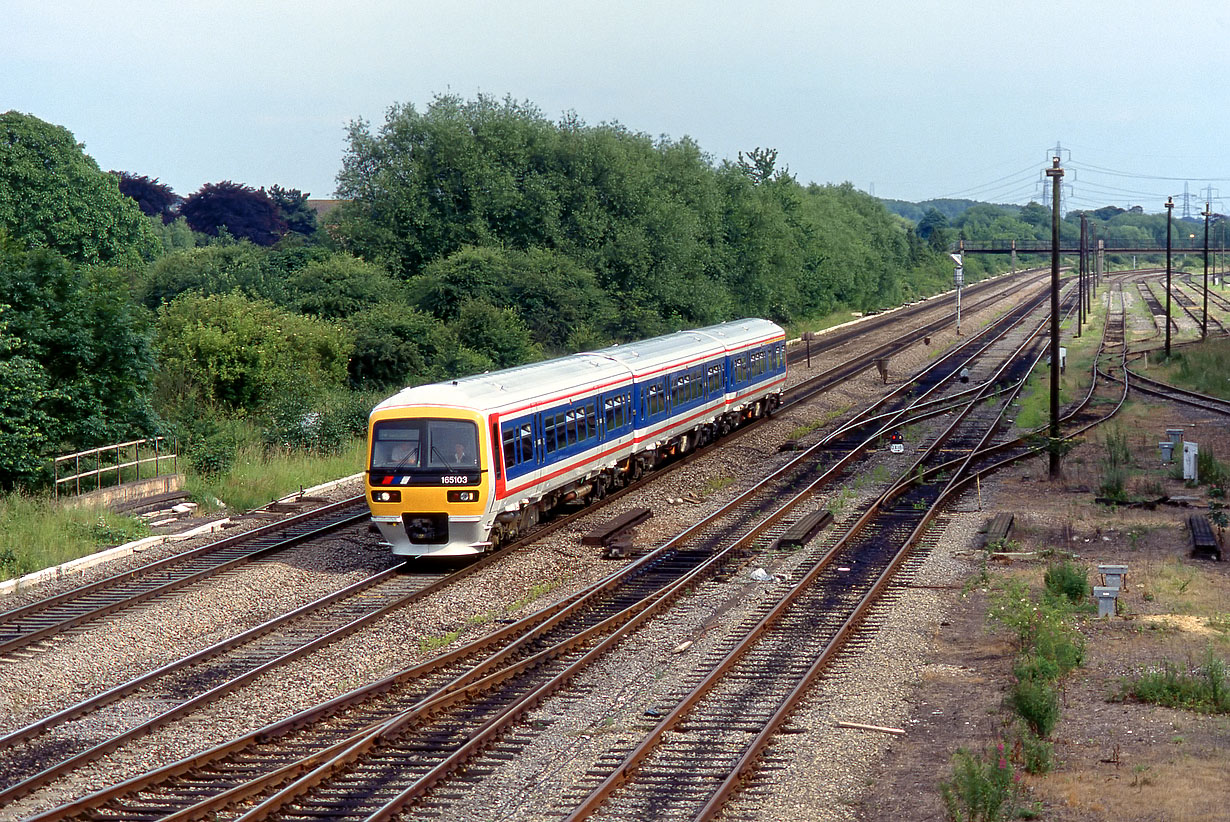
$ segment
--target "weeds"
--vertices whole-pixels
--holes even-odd
[[[1128,474],[1127,470],[1131,463],[1131,450],[1127,435],[1117,425],[1106,432],[1104,440],[1106,456],[1102,461],[1102,479],[1099,489],[1100,496],[1115,501],[1127,501],[1125,487]]]
[[[708,480],[700,490],[700,495],[703,497],[719,492],[732,485],[737,481],[733,476],[717,476]]]
[[[515,612],[530,604],[548,593],[560,584],[561,580],[555,580],[542,583],[537,583],[533,585],[528,593],[511,604],[508,609],[511,612]]]
[[[1227,677],[1227,667],[1225,661],[1208,648],[1202,661],[1194,670],[1183,671],[1174,662],[1166,661],[1161,668],[1144,672],[1134,680],[1124,680],[1119,697],[1202,713],[1230,713],[1230,681]]]
[[[438,636],[428,636],[421,639],[419,644],[420,650],[423,654],[429,654],[439,650],[455,641],[461,634],[461,630],[454,630]]]
[[[1006,755],[1004,743],[1000,741],[995,750],[983,755],[974,754],[965,749],[959,749],[952,759],[952,778],[941,783],[940,788],[949,819],[955,822],[996,822],[1014,817],[1019,790],[1019,781]]]
[[[1035,601],[1024,582],[1010,580],[993,595],[990,619],[1003,625],[1015,633],[1019,650],[1013,673],[1017,680],[1008,697],[1008,704],[1039,739],[1048,737],[1061,715],[1057,684],[1058,680],[1081,664],[1084,658],[1084,639],[1070,623],[1072,604],[1066,591],[1079,582],[1084,597],[1084,573],[1064,562],[1052,567],[1055,573],[1048,571],[1047,594]],[[1052,584],[1058,592],[1052,594]]]

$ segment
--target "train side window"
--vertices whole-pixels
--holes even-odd
[[[546,454],[552,454],[556,449],[556,418],[553,416],[548,416],[544,415],[543,422],[545,449]]]
[[[661,413],[666,410],[666,405],[665,388],[662,380],[660,380],[649,386],[649,416],[652,417]]]
[[[578,412],[575,410],[569,410],[565,415],[565,421],[566,441],[567,445],[574,445],[578,440],[578,431],[577,420]]]
[[[715,364],[708,367],[708,391],[710,395],[713,395],[722,393],[722,370],[720,364]]]
[[[527,462],[534,459],[534,451],[533,428],[531,422],[525,422],[520,429],[520,462]]]
[[[630,422],[631,400],[630,394],[622,394],[606,398],[604,405],[604,411],[608,436],[615,432],[620,432]]]
[[[585,405],[585,416],[588,435],[587,439],[597,437],[598,433],[598,423],[596,413],[596,403],[592,402]]]
[[[519,440],[518,435],[518,429],[516,425],[505,425],[503,429],[502,441],[503,453],[503,464],[506,469],[510,468],[522,461],[518,458],[517,449]]]

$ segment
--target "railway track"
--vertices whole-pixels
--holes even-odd
[[[333,727],[332,735],[320,738],[309,744],[297,736],[291,744],[283,744],[282,748],[290,747],[302,752],[306,745],[314,751],[309,758],[298,760],[298,764],[288,763],[262,765],[261,771],[265,774],[256,790],[260,790],[280,779],[284,780],[290,774],[299,774],[329,760],[332,754],[348,751],[346,758],[353,759],[359,757],[359,748],[370,749],[395,738],[399,741],[407,727],[412,721],[403,713],[393,726],[379,711],[362,714],[361,710],[359,715],[349,714],[347,720],[331,720],[325,723]],[[689,576],[701,572],[694,567],[681,577],[678,569],[673,570],[669,567],[679,562],[681,556],[695,566],[698,558],[697,551],[674,550],[660,551],[655,558],[649,557],[632,565],[627,573],[640,573],[644,575],[652,571],[656,575],[676,579],[665,588],[660,580],[650,587],[655,593],[651,597],[639,592],[634,598],[642,612],[636,614],[612,615],[602,618],[590,617],[589,621],[595,631],[605,625],[604,630],[608,631],[629,625],[634,621],[646,619],[653,608],[661,607],[672,595],[669,591],[677,592],[695,578]],[[458,692],[451,693],[447,690],[429,698],[424,698],[421,688],[427,679],[448,680],[448,674],[437,671],[431,673],[420,667],[393,682],[388,680],[364,691],[365,695],[353,695],[344,702],[348,705],[356,701],[367,701],[384,705],[385,710],[392,699],[391,693],[395,690],[400,694],[396,699],[400,709],[405,712],[407,702],[419,706],[416,716],[422,716],[427,712],[443,710],[444,706],[460,699]],[[563,641],[552,642],[540,636],[533,640],[536,647],[547,647],[545,651],[513,666],[507,662],[507,657],[516,651],[507,649],[492,656],[485,664],[467,669],[464,674],[454,673],[454,684],[461,690],[460,680],[470,680],[483,676],[476,688],[486,694],[496,685],[491,678],[497,676],[506,678],[521,675],[528,676],[531,671],[538,672],[538,677],[545,676],[540,668],[555,657],[566,655],[572,646],[566,647]],[[155,805],[151,805],[141,812],[162,817],[172,812],[186,812],[185,808],[175,811],[165,804],[167,791],[171,789],[164,783],[150,795],[159,797]],[[226,785],[222,771],[227,769],[224,764],[208,765],[219,769],[207,776],[197,775],[188,780],[197,787],[192,799],[199,799],[200,792],[199,785],[204,781],[218,785]],[[307,722],[304,716],[275,728],[268,728],[259,735],[266,740],[289,735]],[[467,646],[444,660],[442,664],[456,663],[462,656],[473,656],[485,652],[486,648]],[[588,601],[596,601],[604,596],[619,598],[613,593],[618,589],[623,592],[619,596],[627,599],[627,589],[621,586],[609,587],[603,592],[591,593],[584,597]],[[108,811],[97,803],[104,805],[117,795],[107,797],[93,796],[93,815],[108,816]],[[501,709],[502,716],[517,716],[518,704],[523,711],[525,704],[515,700],[510,703],[504,703]],[[447,772],[450,767],[445,760],[429,768],[424,779],[433,773],[439,775]],[[225,796],[211,801],[229,802],[235,800],[240,788],[223,789]],[[540,615],[529,621],[546,620],[546,630],[552,627],[549,623],[562,619],[559,614],[551,617]],[[220,753],[214,758],[222,762],[241,747]],[[252,763],[254,757],[259,758],[265,756],[249,751],[241,762]],[[951,384],[952,372],[937,377],[940,384]],[[303,791],[303,781],[295,781],[300,789],[292,789],[292,800]],[[330,716],[341,708],[341,702],[323,710]],[[338,768],[344,763],[333,762],[322,770],[329,773]],[[589,641],[588,639],[576,640],[577,631],[569,628],[568,635],[574,637],[566,642]],[[446,736],[456,737],[458,732],[437,729],[437,739],[442,732]],[[62,813],[80,812],[85,806],[78,808],[59,808]],[[317,716],[310,727],[322,727],[323,717]],[[530,694],[541,694],[545,684],[530,689]],[[127,785],[120,793],[138,790],[138,785]],[[618,641],[620,635],[616,632],[602,642]],[[130,811],[134,807],[133,802],[147,800],[130,800],[124,804]],[[709,558],[701,565],[711,565],[712,553],[701,553]],[[198,757],[193,760],[193,767],[209,757]],[[504,665],[497,673],[490,673],[497,663]],[[513,646],[526,646],[530,641],[522,639]],[[209,809],[199,805],[191,812],[196,813]],[[501,631],[501,636],[512,634],[512,630]],[[491,706],[491,699],[485,699],[482,704]],[[287,801],[288,795],[283,794],[279,801]],[[365,773],[374,769],[364,765]],[[405,746],[398,744],[397,749],[405,750]],[[182,764],[180,768],[188,768],[189,764]],[[230,794],[225,794],[225,790],[231,790]]]
[[[259,558],[264,558],[313,538],[365,520],[367,513],[360,498],[334,503],[119,574],[0,614],[0,657],[21,649],[32,652],[34,644],[105,616],[178,590],[235,568]]]
[[[363,625],[440,587],[437,576],[407,580],[393,568],[260,626],[105,691],[0,738],[7,755],[0,755],[0,801],[23,794],[60,775],[122,746],[126,742],[216,700],[258,676],[351,633]],[[72,741],[71,727],[52,734],[55,729],[83,721],[95,722],[91,714],[138,691],[154,692],[169,705],[160,713],[102,741],[85,742],[87,735]],[[209,575],[188,571],[127,599],[118,581],[143,575],[136,571],[69,594],[88,594],[109,587],[114,593],[106,613],[165,593]],[[229,546],[234,539],[190,552],[160,565],[141,570],[173,576],[166,566],[192,569],[189,560]],[[920,327],[877,349],[876,355],[911,343],[952,321],[948,316]],[[793,400],[798,402],[834,381],[832,370],[811,381]],[[249,556],[241,552],[235,557],[223,559],[213,571],[232,566]],[[292,539],[312,537],[310,528],[300,537],[294,527],[311,513],[290,523]],[[258,538],[269,532],[287,531],[287,524],[275,524],[257,533]],[[533,534],[535,538],[568,522],[571,516]],[[85,610],[71,625],[101,615]],[[359,497],[332,506],[330,510],[362,502]],[[874,359],[868,357],[848,374],[870,366]],[[280,543],[270,545],[267,550],[276,550]],[[52,600],[35,605],[51,606]]]
[[[966,433],[966,447],[976,441],[963,456],[953,458],[952,451],[962,451],[959,435],[946,441],[945,453],[933,451],[923,455],[906,475],[911,477],[887,492],[860,521],[837,540],[834,551],[849,543],[853,534],[858,549],[837,556],[839,576],[827,598],[810,588],[813,608],[800,607],[794,618],[803,617],[793,631],[788,624],[779,631],[783,636],[768,646],[775,668],[790,658],[800,641],[797,636],[810,637],[818,623],[829,635],[804,661],[811,660],[806,672],[797,677],[797,685],[777,701],[773,715],[764,722],[755,739],[746,745],[732,765],[726,768],[720,787],[703,783],[671,767],[674,762],[694,761],[711,747],[702,746],[689,751],[678,742],[680,737],[712,735],[703,732],[723,728],[723,717],[734,720],[750,701],[737,693],[701,694],[699,689],[684,701],[684,718],[673,726],[677,732],[649,758],[645,742],[631,754],[567,818],[574,820],[592,816],[603,819],[625,819],[652,808],[655,818],[666,818],[664,810],[679,804],[677,798],[689,783],[701,783],[698,795],[679,815],[690,819],[713,819],[755,769],[770,740],[782,728],[802,696],[821,677],[844,643],[853,642],[859,629],[858,621],[869,613],[874,601],[870,595],[840,610],[841,597],[849,597],[853,570],[874,577],[876,569],[860,568],[877,549],[900,540],[900,548],[867,591],[886,591],[893,565],[901,567],[908,561],[909,546],[916,543],[926,547],[927,521],[945,500],[950,498],[987,470],[973,467],[992,439],[996,425],[972,424]],[[1097,359],[1122,359],[1123,300],[1116,319],[1108,321]],[[1112,411],[1095,413],[1096,420],[1081,419],[1097,389],[1096,378],[1086,398],[1068,413],[1069,437],[1113,414],[1122,403],[1122,396]],[[870,517],[873,523],[882,513],[889,524],[882,530],[858,528]],[[701,713],[705,720],[699,723],[692,717],[708,703],[717,703],[714,716]],[[730,679],[746,690],[756,679],[748,676],[735,676]],[[1000,460],[1000,464],[1039,452],[1037,448]],[[839,624],[832,617],[834,610],[851,615]],[[640,765],[642,778],[629,778],[629,769]],[[1012,448],[1025,444],[1023,439],[1003,444]],[[704,762],[711,767],[712,753],[704,753]],[[658,725],[663,730],[672,723],[669,718]],[[887,499],[896,504],[887,509],[882,506]],[[928,500],[927,514],[918,513]],[[654,771],[655,762],[666,767]]]
[[[1136,283],[1139,294],[1148,306],[1156,328],[1159,333],[1164,333],[1166,318],[1166,309],[1156,296],[1147,280],[1141,279]],[[1172,335],[1179,332],[1179,325],[1172,315],[1170,321]]]
[[[941,468],[950,472],[955,453],[967,460],[988,446],[1023,380],[1019,378],[1041,355],[1037,352],[1021,367],[996,375],[1012,382],[1014,388],[996,399],[993,381],[987,381],[971,403],[925,445],[919,458],[840,536],[831,542],[781,599],[711,667],[709,672],[634,749],[589,771],[593,786],[568,814],[567,819],[706,819],[714,817],[755,766],[766,745],[845,643],[855,635],[862,620],[925,533],[939,506],[963,477],[964,465],[942,482],[922,482],[917,478],[938,476]],[[1021,345],[1012,361],[1017,362],[1027,346]]]
[[[1230,401],[1213,396],[1187,390],[1145,376],[1129,368],[1128,372],[1130,389],[1141,393],[1208,411],[1224,416],[1230,416]]]
[[[1203,326],[1202,320],[1204,313],[1204,292],[1201,284],[1194,283],[1191,278],[1178,280],[1175,290],[1176,297],[1187,313],[1198,326]],[[1208,324],[1209,332],[1213,334],[1214,328],[1219,333],[1224,335],[1227,331],[1226,326],[1215,311],[1225,312],[1230,306],[1224,297],[1217,294],[1215,290],[1210,288],[1208,292],[1208,303],[1212,310],[1208,313]]]

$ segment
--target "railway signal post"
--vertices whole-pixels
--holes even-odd
[[[1173,197],[1169,197],[1165,205],[1167,212],[1166,272],[1165,332],[1165,356],[1168,361],[1171,356],[1171,283],[1172,261],[1172,218],[1174,205]]]
[[[1209,246],[1209,220],[1212,215],[1211,208],[1211,203],[1206,201],[1206,208],[1202,215],[1205,219],[1204,226],[1204,259],[1203,292],[1202,333],[1202,339],[1207,337],[1208,303]]]

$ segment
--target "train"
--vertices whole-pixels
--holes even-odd
[[[562,507],[585,505],[636,479],[666,459],[705,444],[749,420],[771,413],[779,406],[787,379],[785,331],[769,320],[749,318],[449,381],[406,388],[378,404],[370,414],[365,491],[373,523],[395,555],[414,557],[463,557],[484,554],[518,537]]]

